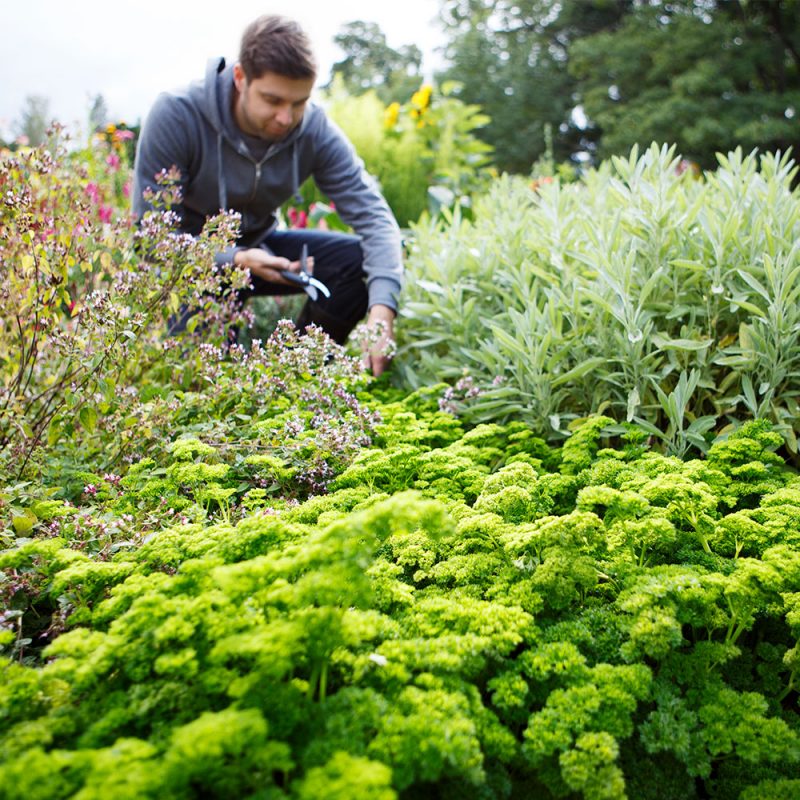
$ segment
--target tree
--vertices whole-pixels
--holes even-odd
[[[331,81],[325,88],[331,87],[334,76],[340,75],[348,92],[356,96],[373,88],[384,103],[395,101],[405,102],[419,86],[422,79],[421,74],[422,53],[416,45],[405,45],[396,50],[388,45],[384,34],[376,23],[355,21],[344,25],[339,33],[334,37],[334,42],[345,52],[345,58],[333,64]]]
[[[28,95],[25,99],[20,118],[13,126],[15,135],[26,138],[29,145],[37,146],[43,143],[46,139],[47,130],[51,123],[49,107],[49,99],[40,95]]]
[[[737,147],[785,150],[800,145],[800,132],[796,117],[800,110],[800,17],[797,0],[652,0],[634,5],[618,25],[573,43],[569,70],[576,79],[586,113],[600,136],[599,156],[627,152],[635,142],[646,144],[653,140],[677,144],[680,153],[706,167],[716,166],[715,152]]]
[[[571,44],[574,40],[617,23],[631,6],[632,0],[586,0],[566,2],[554,0],[442,0],[442,22],[450,37],[445,52],[449,65],[438,78],[458,80],[464,84],[458,96],[466,102],[480,105],[493,120],[481,134],[495,149],[497,165],[503,170],[527,173],[535,161],[544,155],[547,146],[545,132],[547,125],[554,131],[553,148],[556,160],[564,160],[574,152],[592,146],[575,115],[577,80],[567,71]]]
[[[439,77],[456,78],[464,83],[459,98],[480,105],[493,119],[482,135],[494,147],[499,168],[524,173],[545,151],[544,127],[552,127],[554,157],[560,161],[582,150],[603,157],[629,151],[634,142],[646,145],[653,141],[675,143],[683,154],[706,167],[715,166],[715,152],[736,147],[785,150],[800,143],[796,116],[800,111],[800,8],[799,0],[496,0],[442,0],[442,21],[450,36],[446,51],[450,67]]]
[[[92,100],[88,118],[89,122],[89,128],[90,132],[104,129],[107,125],[109,121],[109,113],[107,104],[102,94],[96,94]]]

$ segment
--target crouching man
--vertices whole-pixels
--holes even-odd
[[[139,218],[149,208],[143,196],[147,189],[157,190],[156,174],[174,167],[179,171],[182,202],[177,209],[181,231],[198,236],[207,218],[227,209],[241,214],[240,237],[233,248],[216,256],[220,268],[248,268],[253,288],[243,291],[240,297],[296,293],[304,289],[281,272],[301,273],[300,257],[305,244],[313,276],[331,292],[307,301],[296,323],[301,329],[314,322],[341,344],[366,314],[367,326],[384,331],[382,337],[364,357],[375,376],[386,369],[403,273],[400,231],[391,211],[346,137],[309,98],[316,78],[316,65],[308,36],[295,21],[269,15],[258,18],[244,30],[238,62],[227,66],[224,59],[211,60],[204,79],[179,92],[161,94],[144,122],[135,157],[134,211]],[[355,235],[317,230],[277,230],[276,212],[310,176],[333,203],[342,219],[355,231]]]

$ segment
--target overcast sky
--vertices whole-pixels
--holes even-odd
[[[343,24],[356,20],[378,23],[392,47],[415,43],[425,54],[423,67],[428,75],[442,63],[435,51],[445,40],[437,19],[440,0],[270,0],[203,3],[195,0],[139,0],[128,4],[113,0],[15,0],[4,4],[0,34],[0,132],[9,133],[11,122],[18,118],[26,95],[42,95],[49,98],[51,114],[70,126],[85,126],[92,97],[103,94],[112,119],[134,123],[144,116],[159,91],[177,87],[203,76],[207,58],[220,55],[235,59],[242,28],[261,13],[278,13],[293,17],[305,27],[314,42],[323,83],[332,64],[343,56],[331,41]]]

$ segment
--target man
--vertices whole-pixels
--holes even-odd
[[[156,174],[175,165],[181,174],[182,204],[177,210],[183,231],[198,236],[206,219],[224,209],[241,213],[240,239],[232,249],[217,255],[217,264],[249,269],[253,288],[242,295],[295,293],[302,290],[280,274],[282,270],[299,271],[302,248],[306,243],[315,277],[328,287],[332,297],[307,301],[296,323],[300,329],[314,322],[341,344],[366,313],[368,326],[384,333],[364,358],[376,376],[387,367],[386,347],[393,337],[393,325],[402,279],[401,240],[399,228],[389,208],[345,136],[310,99],[317,70],[308,37],[297,23],[282,17],[266,15],[251,23],[243,34],[238,62],[228,67],[223,59],[211,60],[204,82],[197,82],[184,91],[159,95],[143,126],[135,159],[134,210],[138,218],[148,209],[142,193],[148,188],[157,189]],[[277,230],[275,212],[310,176],[335,205],[340,217],[355,230],[355,235],[315,230]]]

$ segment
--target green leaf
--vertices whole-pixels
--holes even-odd
[[[747,404],[751,411],[754,412],[758,407],[758,402],[755,393],[752,381],[749,375],[743,373],[741,381],[743,393]]]
[[[12,516],[12,525],[15,531],[18,536],[27,536],[39,520],[36,516],[30,509],[26,509],[22,514],[16,514]]]
[[[736,298],[735,298],[730,301],[731,305],[745,310],[762,319],[766,317],[766,313],[760,308],[751,302]]]
[[[634,418],[636,412],[641,402],[640,395],[637,387],[633,387],[635,388],[629,393],[627,403],[627,411],[626,418],[628,422],[631,422]]]
[[[754,290],[766,300],[769,302],[772,297],[772,293],[753,275],[743,270],[737,270],[737,272],[744,281]]]
[[[653,337],[653,341],[659,348],[669,350],[699,351],[706,349],[711,346],[714,342],[710,339],[700,341],[691,339],[679,338],[681,339],[668,339],[657,335]]]
[[[79,420],[81,424],[87,431],[92,432],[95,430],[97,421],[97,412],[93,407],[85,405],[80,409],[79,416]]]
[[[59,422],[54,421],[48,426],[47,439],[48,446],[52,447],[61,439],[61,427]]]
[[[674,259],[669,262],[670,266],[677,267],[683,269],[688,269],[699,272],[704,272],[707,270],[707,266],[703,263],[697,260],[679,259]]]
[[[586,374],[607,363],[605,358],[598,356],[586,360],[564,373],[552,379],[551,384],[554,388],[566,383],[570,383],[585,376]]]

